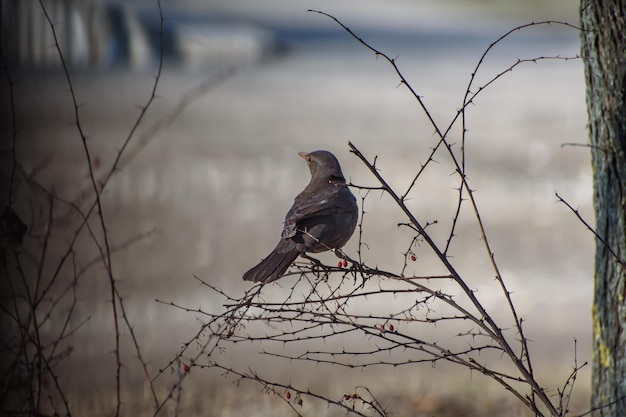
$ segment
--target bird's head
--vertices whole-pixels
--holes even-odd
[[[345,179],[343,175],[338,161],[332,153],[322,150],[318,150],[310,153],[300,152],[299,156],[305,159],[309,167],[312,179],[313,180],[329,181],[345,183]]]

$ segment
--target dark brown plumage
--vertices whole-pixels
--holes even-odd
[[[311,172],[311,180],[304,190],[295,198],[294,203],[286,216],[280,240],[274,250],[258,264],[243,275],[243,280],[268,283],[279,279],[295,259],[301,254],[307,252],[316,253],[341,248],[352,236],[358,220],[358,208],[355,197],[348,188],[339,164],[332,152],[320,151],[298,154],[306,160]]]

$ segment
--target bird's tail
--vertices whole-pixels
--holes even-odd
[[[293,243],[289,240],[281,240],[273,251],[257,265],[248,271],[243,276],[243,280],[257,282],[269,283],[274,281],[281,277],[295,259],[299,256],[300,252],[296,250]]]

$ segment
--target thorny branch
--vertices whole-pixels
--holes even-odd
[[[167,404],[177,400],[171,394],[162,399],[155,388],[153,376],[139,336],[131,322],[127,301],[119,288],[112,257],[115,252],[127,250],[129,246],[152,235],[154,231],[141,234],[116,245],[109,241],[109,228],[114,219],[108,219],[103,209],[103,192],[113,176],[149,143],[151,139],[177,119],[186,107],[234,72],[231,68],[211,77],[183,95],[169,114],[159,120],[138,139],[137,130],[145,123],[146,117],[156,98],[163,68],[163,26],[165,18],[159,0],[155,0],[159,21],[159,42],[158,65],[150,93],[111,164],[101,178],[96,177],[94,159],[90,147],[76,87],[57,34],[63,28],[57,24],[58,3],[35,0],[52,40],[50,47],[54,49],[71,99],[73,124],[79,137],[89,185],[74,201],[68,201],[39,183],[35,176],[44,174],[53,162],[50,157],[28,171],[16,151],[16,141],[20,119],[15,117],[16,101],[20,99],[10,65],[0,42],[0,58],[7,84],[12,126],[8,206],[2,214],[0,236],[0,267],[2,275],[0,303],[0,320],[4,325],[0,339],[2,382],[0,386],[0,413],[32,415],[72,415],[76,406],[69,397],[65,381],[60,376],[64,361],[71,357],[76,334],[91,320],[79,307],[79,285],[89,277],[97,276],[96,266],[104,267],[108,281],[113,326],[109,341],[113,343],[115,397],[113,403],[116,417],[122,414],[123,405],[122,395],[131,383],[123,377],[123,370],[132,367],[130,361],[122,363],[122,350],[126,339],[146,381],[147,392],[156,414]],[[13,211],[31,212],[25,225]],[[58,207],[69,207],[69,213],[59,218]],[[95,257],[93,252],[83,256],[85,246],[95,247]]]
[[[350,149],[370,171],[379,184],[375,186],[350,185],[362,191],[357,255],[341,254],[346,263],[327,265],[315,258],[309,263],[296,263],[278,285],[285,285],[277,299],[274,286],[255,285],[237,297],[204,281],[198,280],[223,301],[218,311],[187,307],[171,302],[157,301],[194,314],[202,321],[198,332],[184,342],[178,355],[155,374],[151,375],[116,282],[110,254],[132,242],[117,247],[109,243],[101,196],[110,178],[142,148],[156,132],[165,128],[194,100],[214,84],[215,80],[209,80],[198,89],[184,95],[174,111],[137,140],[133,138],[155,98],[163,64],[163,45],[162,38],[158,71],[149,97],[105,176],[96,179],[72,81],[56,36],[55,27],[42,0],[40,5],[51,29],[71,94],[76,125],[83,147],[91,185],[88,203],[64,201],[42,187],[38,188],[46,202],[46,216],[37,254],[13,251],[11,260],[17,264],[17,279],[9,281],[12,304],[1,303],[2,313],[16,324],[19,337],[16,362],[23,362],[29,371],[26,383],[35,385],[25,409],[38,413],[46,400],[57,414],[71,415],[70,403],[57,374],[57,365],[72,352],[64,343],[88,320],[72,321],[77,301],[76,289],[79,280],[96,261],[104,265],[109,279],[113,312],[116,364],[116,415],[120,415],[122,391],[119,319],[123,321],[149,387],[155,417],[171,401],[178,410],[183,382],[192,368],[216,369],[236,382],[251,381],[262,386],[266,392],[281,397],[297,415],[302,415],[303,399],[321,401],[355,415],[389,415],[391,410],[382,406],[368,387],[356,386],[351,394],[318,392],[297,383],[268,378],[251,369],[242,370],[222,361],[222,355],[236,346],[262,343],[261,354],[269,358],[351,368],[412,366],[421,363],[451,362],[488,376],[508,390],[537,416],[566,416],[578,371],[584,366],[577,363],[557,395],[551,397],[535,378],[522,325],[495,260],[465,170],[466,109],[480,93],[521,64],[553,59],[568,60],[578,57],[538,57],[518,60],[477,89],[473,85],[476,74],[493,47],[514,32],[538,25],[562,25],[579,29],[566,23],[549,21],[528,24],[512,29],[489,46],[472,72],[461,107],[444,130],[435,121],[422,98],[404,77],[395,59],[374,48],[335,17],[320,11],[313,12],[329,17],[374,54],[387,60],[429,120],[437,134],[437,142],[404,190],[394,190],[376,167],[376,158],[368,158],[351,142]],[[464,201],[468,201],[480,228],[485,250],[510,311],[516,334],[512,336],[501,323],[488,313],[448,255]],[[423,222],[405,203],[409,194],[442,149],[454,164],[459,180],[457,204],[445,245],[439,245],[429,234],[429,223]],[[362,250],[367,247],[364,237],[366,200],[376,190],[392,199],[407,219],[400,225],[412,231],[401,270],[394,270],[368,265]],[[55,224],[53,206],[60,203],[67,205],[79,216],[78,225],[51,273],[44,267]],[[438,274],[417,276],[406,273],[414,246],[423,241],[436,256],[444,269]],[[41,327],[62,304],[68,308],[60,331],[51,339],[41,336]],[[77,260],[75,250],[79,237],[86,234],[98,248],[98,258],[83,262]],[[444,328],[449,324],[460,324],[455,345],[442,344],[426,330],[433,327]],[[16,121],[13,114],[13,167],[10,180],[11,203],[15,178],[19,174],[32,186],[38,186],[19,166],[15,152]],[[177,381],[160,399],[153,385],[169,370],[176,371]],[[463,125],[459,154],[447,136],[460,117]],[[46,378],[51,379],[61,405],[41,389]],[[5,74],[9,82],[11,106],[13,110],[13,82],[5,61]],[[99,234],[88,221],[95,215],[100,227]],[[515,367],[513,371],[499,367],[500,361],[507,361]],[[71,282],[61,283],[59,277],[70,270]],[[362,306],[392,306],[391,310],[373,308],[363,311]],[[157,0],[162,37],[164,16]],[[3,269],[8,272],[10,259],[2,256]],[[230,70],[218,77],[217,82],[231,74]],[[6,396],[9,392],[3,385],[1,394]]]
[[[622,259],[615,251],[609,243],[603,237],[599,235],[593,227],[583,218],[578,209],[576,209],[569,203],[564,199],[557,193],[555,194],[559,202],[563,203],[578,219],[587,229],[593,233],[596,238],[603,244],[615,259],[622,267],[626,267],[626,260]]]
[[[345,408],[328,394],[305,392],[275,379],[269,380],[252,370],[240,371],[234,366],[222,364],[215,352],[223,353],[240,344],[261,343],[261,354],[279,360],[308,362],[321,366],[356,368],[409,366],[418,363],[451,362],[485,375],[500,384],[537,416],[563,416],[568,413],[568,406],[577,373],[586,364],[576,366],[555,399],[535,377],[523,325],[495,259],[472,188],[465,173],[466,108],[482,92],[519,65],[547,60],[571,60],[579,57],[544,56],[520,59],[476,89],[472,86],[484,60],[493,47],[516,31],[540,25],[559,25],[579,29],[564,22],[546,21],[522,25],[504,34],[488,47],[472,73],[461,105],[445,130],[436,122],[422,98],[403,75],[396,60],[375,48],[332,15],[320,11],[309,10],[330,18],[367,49],[388,62],[430,122],[438,139],[404,191],[392,188],[376,165],[377,157],[368,158],[353,143],[349,143],[350,149],[368,169],[378,184],[373,186],[349,184],[361,191],[361,218],[358,228],[359,248],[355,259],[344,252],[340,256],[351,264],[326,265],[314,257],[309,265],[296,263],[287,276],[278,285],[288,285],[280,295],[272,294],[271,300],[266,300],[274,290],[258,284],[239,298],[204,282],[210,290],[224,299],[222,306],[226,311],[210,311],[176,306],[206,319],[197,340],[203,355],[193,354],[193,363],[202,367],[218,369],[237,380],[252,380],[273,392],[289,390]],[[468,201],[480,233],[486,255],[509,310],[515,333],[508,331],[509,321],[489,314],[475,292],[458,271],[448,253],[455,234],[464,201]],[[363,238],[366,198],[377,189],[391,198],[407,221],[400,224],[413,231],[401,271],[370,267],[364,257],[361,249],[368,246]],[[453,164],[459,180],[458,197],[451,227],[444,245],[440,246],[426,229],[432,223],[424,223],[405,203],[409,194],[442,149]],[[411,248],[423,241],[439,261],[444,271],[432,276],[405,276],[408,259],[415,260]],[[460,328],[456,336],[464,342],[460,345],[429,340],[424,328],[436,325],[443,327],[448,322]],[[463,124],[460,154],[447,136],[459,118]],[[190,341],[182,347],[178,357],[188,357]],[[390,306],[378,312],[360,307],[365,306]],[[387,415],[386,409],[381,409],[379,415]],[[348,412],[360,414],[351,408]]]

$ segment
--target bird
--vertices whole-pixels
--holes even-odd
[[[297,154],[307,162],[311,176],[310,181],[303,191],[295,197],[293,205],[286,215],[280,240],[273,251],[258,264],[243,274],[243,280],[256,282],[269,283],[279,279],[300,254],[306,258],[306,253],[316,253],[332,250],[341,249],[349,240],[355,230],[358,219],[358,207],[356,199],[348,187],[337,158],[329,151],[320,150],[309,153],[303,152]]]

